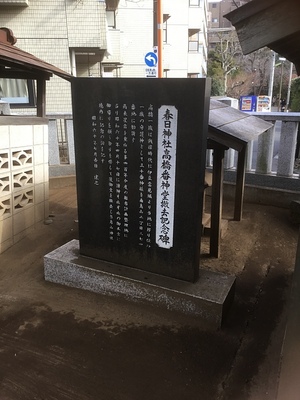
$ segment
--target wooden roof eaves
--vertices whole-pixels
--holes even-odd
[[[223,145],[236,150],[239,152],[246,148],[248,142],[255,139],[261,134],[274,126],[271,122],[264,121],[257,117],[250,115],[249,114],[236,109],[220,101],[214,99],[210,99],[209,127],[208,128],[208,138],[213,140]]]
[[[47,80],[54,74],[60,77],[69,81],[72,79],[72,75],[40,59],[12,45],[0,42],[0,63],[3,65],[10,66],[17,69],[22,70],[28,71],[39,76],[41,73],[48,74]]]
[[[17,79],[36,80],[41,79],[48,80],[54,75],[52,74],[41,71],[26,71],[11,69],[7,69],[9,70],[0,70],[0,78],[13,79]]]
[[[245,141],[227,134],[221,129],[216,128],[210,125],[209,124],[208,131],[208,139],[210,139],[228,148],[231,148],[236,150],[239,151],[243,150],[247,145]]]
[[[232,24],[233,25],[246,19],[264,10],[277,3],[279,3],[283,0],[252,0],[252,1],[224,15],[225,18],[229,20]]]
[[[294,64],[299,75],[300,73],[300,54],[299,50],[300,30],[299,24],[300,12],[300,3],[293,0],[253,0],[223,16],[228,19],[236,29],[243,54],[249,54],[265,46],[273,50],[281,56],[286,58]]]

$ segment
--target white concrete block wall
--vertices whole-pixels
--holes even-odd
[[[7,125],[0,126],[0,242],[0,253],[4,251],[25,236],[29,230],[33,228],[35,224],[44,220],[49,216],[49,193],[48,184],[49,180],[48,163],[48,127],[46,124],[40,125],[14,125],[13,122],[11,126]]]

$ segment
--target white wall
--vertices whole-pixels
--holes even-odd
[[[189,0],[163,0],[163,13],[171,15],[167,22],[167,44],[165,46],[163,67],[169,69],[167,73],[167,77],[186,77],[189,72],[202,74],[203,70],[206,70],[206,56],[198,56],[197,59],[200,65],[193,64],[189,66],[188,41],[188,29],[200,29],[206,36],[206,8],[203,6],[199,8],[189,7]],[[145,54],[153,49],[153,0],[142,0],[138,2],[133,2],[125,0],[120,0],[117,18],[117,28],[120,29],[122,37],[122,58],[124,65],[121,71],[121,77],[145,77],[145,65],[144,58]],[[203,39],[203,46],[206,46],[206,41]],[[206,4],[206,0],[203,0],[202,5]],[[197,58],[193,56],[193,61]]]
[[[29,121],[20,122],[20,116],[17,122],[15,117],[2,117],[0,128],[0,147],[1,151],[0,158],[0,253],[4,251],[25,236],[32,227],[39,222],[44,221],[49,215],[49,193],[48,184],[49,178],[48,155],[48,125],[44,122],[37,122],[42,119],[35,118],[37,124],[31,125]]]

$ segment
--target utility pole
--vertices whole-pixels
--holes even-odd
[[[157,0],[153,0],[153,47],[154,47],[158,46],[157,33]]]
[[[162,0],[153,0],[153,12],[154,16],[153,21],[154,19],[153,34],[153,45],[158,47],[158,64],[157,66],[158,78],[162,78],[163,76],[163,17]]]
[[[290,65],[289,80],[288,85],[288,89],[286,103],[286,110],[284,111],[288,111],[288,107],[290,102],[291,86],[292,80],[293,68],[293,64],[291,61]]]
[[[272,104],[273,96],[273,89],[274,81],[275,63],[275,53],[272,49],[271,51],[271,55],[270,70],[270,74],[268,92],[268,96],[269,96],[271,100],[271,104]]]
[[[279,57],[279,59],[281,63],[281,67],[280,82],[279,92],[278,107],[278,111],[281,111],[281,96],[282,90],[283,74],[283,66],[286,59],[282,57]]]

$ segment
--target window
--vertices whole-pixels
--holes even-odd
[[[112,28],[116,28],[116,15],[114,10],[110,11],[106,11],[106,13],[107,23],[108,27]]]
[[[167,22],[166,20],[163,24],[163,43],[167,43]]]
[[[68,143],[66,131],[66,120],[64,119],[56,119],[57,136],[59,151],[60,163],[63,164],[70,164],[68,148]]]
[[[188,51],[191,52],[198,52],[199,50],[199,30],[189,29],[188,33],[189,35]]]
[[[189,6],[199,7],[200,5],[200,0],[189,0]]]
[[[218,23],[218,18],[212,18],[212,23]]]
[[[31,107],[35,106],[35,102],[34,87],[32,80],[18,79],[12,79],[0,78],[0,99],[9,103],[13,106],[31,106]]]
[[[168,14],[163,14],[163,43],[167,43],[168,37],[168,20],[170,17],[170,15]]]
[[[217,8],[217,3],[212,3],[212,8]]]

